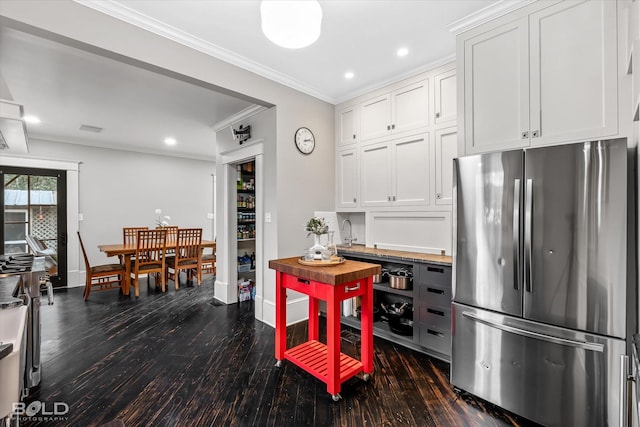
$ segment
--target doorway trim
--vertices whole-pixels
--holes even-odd
[[[263,229],[264,203],[264,139],[259,138],[254,141],[249,145],[224,152],[219,154],[219,163],[223,170],[222,177],[223,199],[220,222],[223,226],[219,241],[223,243],[216,248],[218,264],[214,293],[216,299],[228,304],[237,302],[237,271],[236,267],[237,251],[237,235],[232,228],[234,221],[233,217],[236,194],[235,190],[237,173],[235,164],[255,160],[256,226],[256,239],[255,243],[256,257],[256,285],[255,318],[262,321],[263,317],[264,271],[263,256],[264,252]]]
[[[0,164],[6,166],[30,168],[67,170],[67,176],[66,188],[67,194],[67,221],[66,225],[68,235],[67,242],[67,288],[84,286],[84,277],[80,277],[79,264],[79,244],[77,239],[72,238],[78,229],[79,195],[79,162],[22,157],[23,156],[11,156],[2,154],[0,157]]]

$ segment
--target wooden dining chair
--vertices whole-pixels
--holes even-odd
[[[123,227],[123,245],[135,245],[137,240],[137,232],[141,230],[147,230],[149,227]],[[119,254],[120,263],[124,266],[124,256]]]
[[[178,229],[176,245],[175,256],[169,259],[165,271],[165,279],[174,281],[176,290],[179,289],[179,274],[181,270],[186,270],[187,276],[187,283],[193,280],[193,271],[195,270],[199,286],[201,283],[201,252],[202,228],[191,228],[189,229]]]
[[[165,265],[166,230],[160,229],[151,230],[151,229],[137,231],[137,236],[135,258],[132,262],[131,271],[131,277],[135,292],[135,296],[139,297],[139,276],[142,274],[148,274],[148,284],[150,284],[153,273],[160,273],[155,277],[160,279],[162,292],[165,292],[165,277],[164,273]]]
[[[203,254],[201,260],[202,258],[200,275],[198,278],[198,282],[201,283],[201,275],[206,274],[211,274],[216,275],[216,261],[215,248],[214,252],[210,254]]]
[[[169,245],[169,241],[173,243],[177,241],[177,234],[179,227],[177,226],[167,226],[161,227],[159,226],[155,228],[158,229],[162,229],[166,230],[167,234],[167,245]],[[167,258],[168,256],[167,260],[175,254],[175,249],[167,249],[166,252]]]
[[[92,266],[90,265],[81,236],[79,232],[77,232],[85,263],[86,276],[84,296],[84,300],[88,300],[92,288],[96,288],[95,291],[99,291],[122,288],[125,277],[125,268],[120,264],[107,264]]]

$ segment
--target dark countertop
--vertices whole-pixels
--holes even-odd
[[[337,245],[338,251],[341,255],[367,255],[382,258],[397,259],[397,260],[413,262],[425,262],[448,266],[452,266],[452,257],[450,256],[437,255],[413,252],[371,248],[361,245],[353,245],[350,247],[343,245]]]
[[[273,260],[269,260],[269,268],[273,269],[280,272],[308,279],[318,282],[334,285],[338,285],[382,273],[379,265],[370,263],[348,260],[341,264],[333,266],[308,266],[298,263],[299,257],[288,258]]]
[[[19,286],[20,282],[20,276],[11,275],[11,276],[0,277],[0,304],[1,308],[7,308],[13,306],[18,306],[23,305],[22,299],[13,296],[17,287]]]

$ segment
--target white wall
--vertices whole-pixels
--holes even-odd
[[[207,218],[207,213],[213,213],[213,176],[216,167],[212,162],[137,153],[31,139],[29,143],[30,156],[79,162],[79,211],[85,218],[77,223],[91,264],[116,262],[115,258],[108,258],[98,250],[97,244],[116,243],[122,241],[122,226],[147,226],[153,229],[156,220],[155,209],[161,208],[164,215],[171,216],[170,224],[186,227],[202,227],[204,239],[213,239],[213,220]],[[68,229],[68,239],[77,239],[75,229]],[[69,283],[69,287],[83,285],[84,276],[81,274],[79,283]],[[79,267],[84,271],[84,263],[80,252]]]
[[[298,255],[307,245],[306,235],[300,226],[317,210],[332,210],[334,205],[334,109],[332,105],[260,76],[88,8],[68,0],[43,2],[3,1],[0,14],[13,21],[4,21],[22,30],[42,29],[48,32],[43,35],[108,56],[133,58],[137,61],[232,91],[239,95],[263,101],[263,103],[277,106],[273,162],[265,161],[265,169],[275,169],[275,191],[269,194],[275,201],[273,229],[278,252],[266,256],[281,257]],[[301,155],[294,146],[293,137],[295,130],[302,126],[309,127],[314,133],[317,141],[314,153],[308,156]],[[275,273],[267,271],[265,275],[265,296],[274,294]],[[306,311],[296,309],[290,312],[290,322],[306,318]],[[265,312],[263,320],[272,324],[275,319],[274,312]],[[302,302],[295,307],[302,307]]]

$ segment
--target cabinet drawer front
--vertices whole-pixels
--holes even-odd
[[[319,283],[315,282],[311,280],[287,274],[282,274],[282,285],[286,288],[294,290],[307,295],[314,295],[316,292],[316,287]]]
[[[435,327],[434,326],[420,323],[419,326],[419,344],[425,347],[439,352],[449,356],[451,355],[451,331]]]
[[[449,286],[450,288],[452,281],[452,272],[451,267],[447,266],[434,265],[430,264],[419,264],[419,273],[418,279],[420,283],[425,284],[433,284]]]
[[[414,303],[418,305],[447,308],[450,309],[451,302],[452,298],[451,287],[447,286],[427,284],[418,284],[418,302]]]
[[[426,306],[424,307],[419,307],[418,312],[418,318],[420,322],[435,327],[439,330],[447,331],[451,331],[451,310],[443,307]]]

